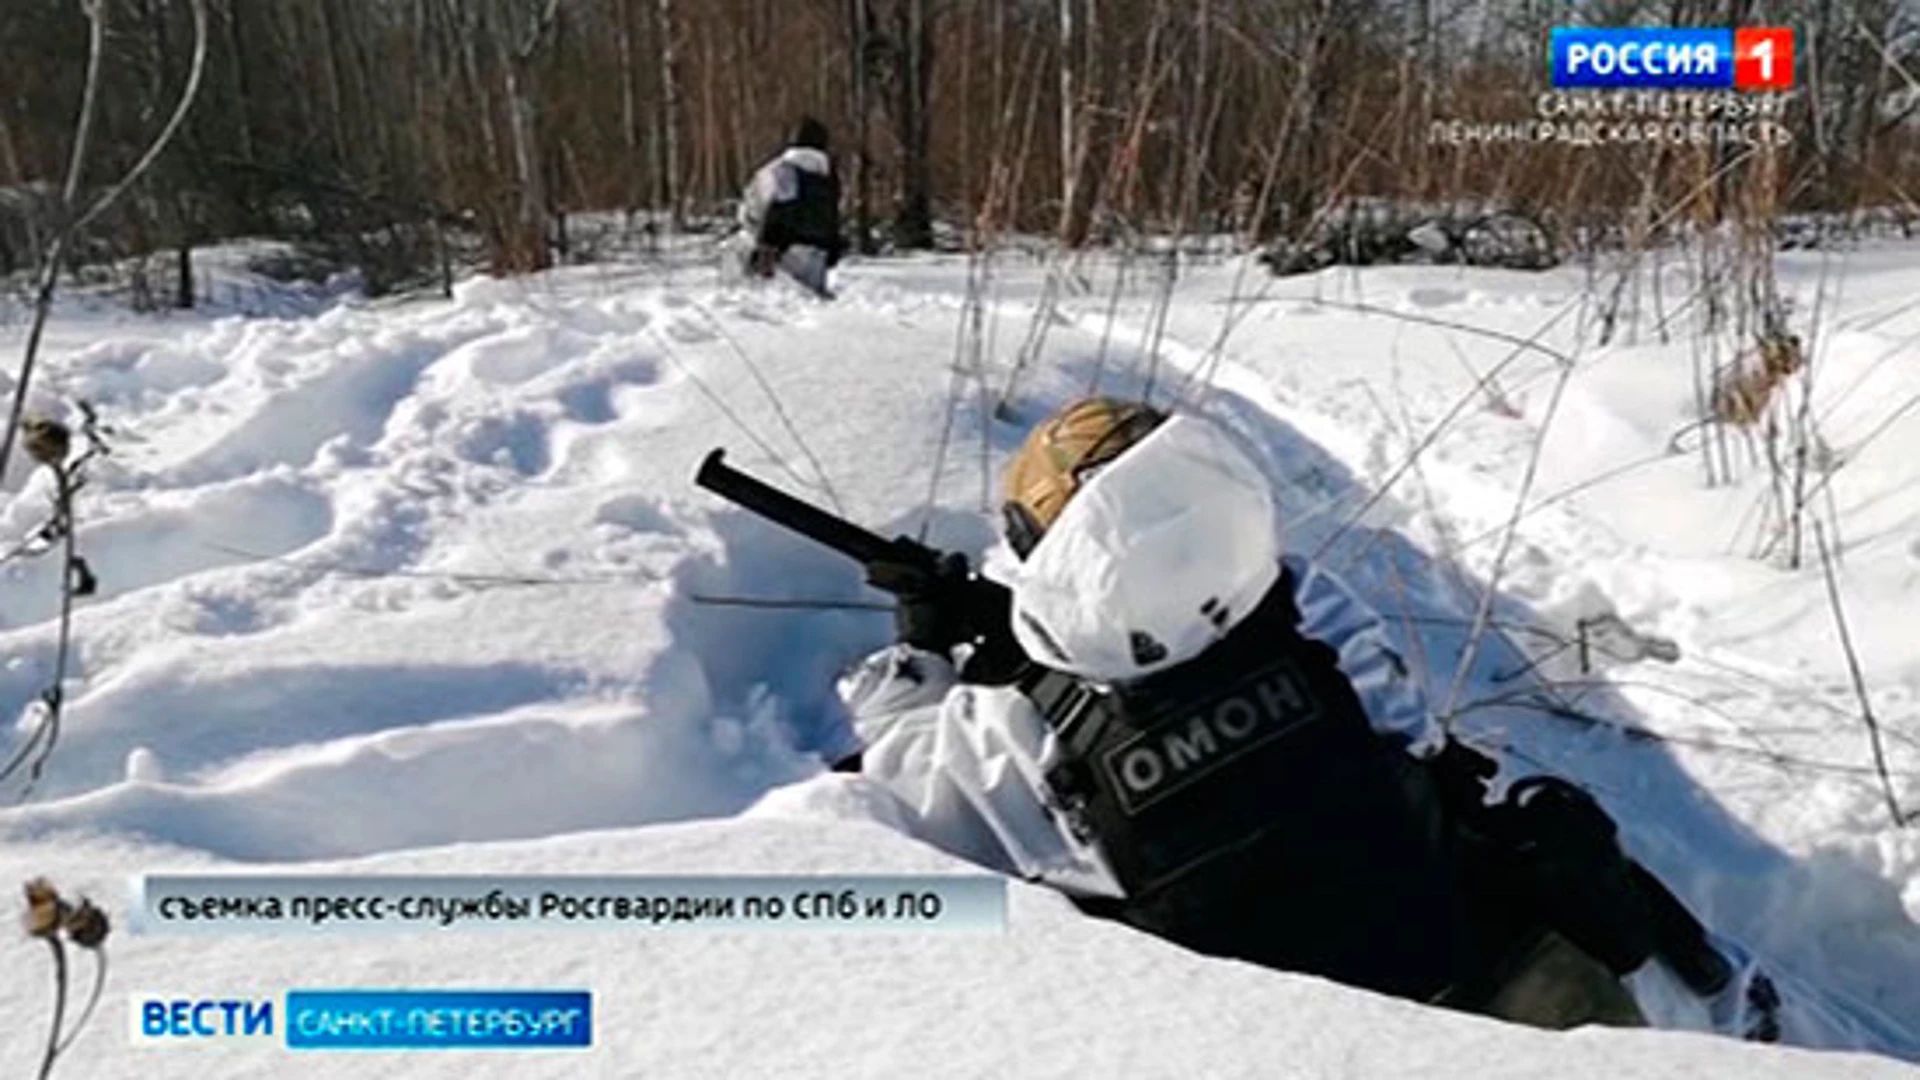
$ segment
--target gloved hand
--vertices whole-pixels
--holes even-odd
[[[949,552],[931,568],[904,562],[878,562],[868,565],[867,584],[896,595],[895,621],[897,641],[943,656],[956,645],[972,639],[975,633],[969,607],[976,594],[965,556]]]
[[[1448,735],[1439,752],[1424,760],[1447,810],[1458,818],[1471,822],[1485,813],[1486,783],[1500,771],[1498,763],[1477,750]]]
[[[1653,915],[1634,878],[1634,865],[1618,845],[1615,823],[1587,792],[1558,777],[1535,776],[1514,783],[1503,803],[1489,808],[1477,824],[1503,849],[1511,886],[1532,909],[1535,916],[1620,976],[1640,967],[1655,948]]]

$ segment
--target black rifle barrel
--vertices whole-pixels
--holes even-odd
[[[724,449],[716,448],[707,455],[696,474],[695,483],[759,515],[865,564],[901,556],[899,546],[860,526],[833,515],[724,464]]]

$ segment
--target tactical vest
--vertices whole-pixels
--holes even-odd
[[[803,244],[834,251],[839,246],[839,183],[833,172],[818,173],[792,166],[797,186],[796,198],[769,206],[767,223],[761,234],[768,244],[783,250],[790,245]]]
[[[1471,975],[1472,949],[1460,918],[1463,906],[1445,825],[1429,776],[1401,748],[1375,734],[1331,647],[1300,635],[1290,576],[1284,574],[1258,608],[1201,656],[1140,680],[1105,689],[1051,670],[1023,679],[1023,687],[1056,733],[1056,755],[1044,777],[1054,811],[1077,836],[1099,846],[1127,896],[1117,903],[1083,902],[1082,906],[1201,951],[1329,977],[1390,993],[1426,999]]]

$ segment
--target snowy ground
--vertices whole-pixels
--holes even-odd
[[[954,869],[957,865],[877,825],[857,782],[819,774],[834,672],[889,637],[884,611],[733,607],[733,597],[874,601],[855,568],[691,487],[707,450],[871,526],[978,553],[992,541],[985,489],[1027,423],[1088,387],[1182,399],[1233,424],[1267,454],[1296,548],[1320,551],[1391,616],[1409,657],[1467,735],[1584,779],[1624,823],[1628,843],[1720,930],[1749,943],[1786,977],[1920,1029],[1920,832],[1891,826],[1818,572],[1751,556],[1765,534],[1763,468],[1709,491],[1694,440],[1667,447],[1694,416],[1691,341],[1660,342],[1650,304],[1611,348],[1593,348],[1582,277],[1395,268],[1276,280],[1234,261],[1188,269],[1162,311],[1153,269],[1090,262],[1049,320],[1036,321],[1046,269],[1009,256],[970,309],[966,262],[934,257],[850,266],[832,307],[777,289],[739,290],[699,264],[581,267],[522,282],[469,281],[448,301],[336,303],[328,289],[280,293],[230,270],[233,313],[142,319],[76,303],[53,326],[40,387],[49,399],[87,397],[123,434],[81,501],[81,545],[102,587],[80,610],[65,734],[31,803],[0,812],[0,885],[37,873],[119,903],[129,873],[299,861],[308,869],[764,872]],[[482,965],[467,938],[328,944],[239,938],[226,953],[130,935],[114,941],[115,988],[247,993],[315,985],[578,985],[597,991],[606,1035],[588,1070],[603,1075],[898,1075],[936,1061],[947,1075],[1896,1075],[1900,1064],[1663,1032],[1540,1035],[1196,956],[1077,917],[1053,896],[1016,886],[1009,934],[987,939],[489,937]],[[1785,285],[1821,318],[1813,406],[1840,465],[1819,500],[1837,513],[1841,588],[1902,805],[1920,808],[1920,654],[1908,611],[1920,583],[1920,413],[1903,413],[1920,373],[1919,249],[1881,247],[1787,262]],[[52,671],[57,575],[45,559],[0,567],[0,716],[20,712]],[[73,1075],[338,1075],[338,1059],[133,1050],[114,992],[74,1054]],[[1605,611],[1680,646],[1678,663],[1596,657],[1609,679],[1580,676],[1567,649],[1524,671],[1582,618]],[[580,1058],[357,1056],[355,1072],[580,1076]],[[1492,616],[1507,628],[1456,681],[1456,661],[1522,485],[1530,492]],[[1499,406],[1470,388],[1515,350],[1511,342],[1353,309],[1356,304],[1530,338],[1577,360],[1556,403],[1557,360],[1527,353],[1501,369]],[[41,956],[18,939],[0,941],[0,1002],[14,1016],[43,1016]],[[45,476],[9,479],[8,541],[45,516]],[[997,396],[1025,342],[1033,348],[1006,421],[991,419],[971,370],[978,360]],[[1463,397],[1469,404],[1382,499],[1367,501]],[[1580,715],[1660,733],[1658,742],[1527,707],[1540,694]],[[23,1073],[32,1040],[7,1038],[0,1075]],[[16,354],[23,326],[0,323],[0,355]]]

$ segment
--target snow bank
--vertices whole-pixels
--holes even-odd
[[[273,994],[288,986],[429,986],[518,985],[592,988],[596,1015],[595,1046],[587,1059],[568,1053],[359,1053],[350,1067],[419,1077],[604,1075],[697,1077],[1098,1076],[1217,1076],[1502,1078],[1907,1076],[1912,1070],[1881,1059],[1770,1048],[1681,1033],[1584,1031],[1558,1036],[1418,1006],[1312,979],[1203,958],[1117,926],[1084,919],[1052,893],[1012,882],[1008,932],[983,935],[647,935],[462,931],[419,938],[330,941],[320,961],[313,940],[243,937],[212,943],[132,936],[114,942],[115,985],[206,995]],[[566,874],[751,872],[757,874],[964,872],[967,868],[862,817],[856,807],[875,802],[860,780],[824,776],[734,820],[583,834],[531,844],[494,843],[303,866],[305,871]],[[78,1042],[63,1068],[79,1076],[137,1074],[155,1078],[340,1076],[346,1060],[331,1054],[248,1050],[159,1052],[131,1047],[118,1030],[125,999],[110,991],[97,1026]],[[209,869],[209,862],[114,842],[78,845],[10,844],[0,850],[0,878],[42,869],[102,896],[119,896],[118,873],[164,866]],[[15,1016],[39,1016],[44,990],[34,978],[0,979],[0,1006]],[[12,937],[0,945],[4,971],[42,974],[36,944]],[[30,1039],[0,1047],[0,1072],[24,1072]]]
[[[842,303],[591,269],[463,284],[452,302],[335,306],[308,316],[131,321],[73,312],[54,324],[46,388],[91,394],[126,434],[81,501],[82,543],[102,586],[81,609],[63,740],[32,805],[0,811],[0,861],[99,882],[168,853],[188,862],[365,859],[354,866],[580,868],[753,869],[776,835],[837,870],[896,849],[872,794],[817,775],[839,732],[831,676],[891,633],[856,568],[690,486],[695,464],[718,444],[738,466],[877,529],[992,558],[992,482],[1024,426],[996,419],[955,336],[968,267],[934,259],[849,266]],[[1475,393],[1512,345],[1322,304],[1345,300],[1531,335],[1572,354],[1578,277],[1399,268],[1272,281],[1231,262],[1184,276],[1156,339],[1153,284],[1135,270],[1111,311],[1106,279],[1065,298],[1008,410],[1024,422],[1088,388],[1179,395],[1225,421],[1263,456],[1290,546],[1321,555],[1387,613],[1410,664],[1467,735],[1588,783],[1622,820],[1628,844],[1717,926],[1754,946],[1783,977],[1920,1027],[1920,839],[1885,822],[1817,576],[1750,560],[1724,538],[1754,487],[1702,492],[1694,460],[1663,449],[1690,402],[1685,349],[1633,341],[1581,359],[1554,415],[1482,650],[1455,676],[1559,370],[1551,356],[1527,356]],[[697,1072],[690,1049],[757,1005],[777,1038],[728,1040],[716,1076],[899,1062],[911,1031],[961,1072],[1062,1072],[1075,1053],[1130,1071],[1272,1072],[1450,1075],[1452,1057],[1493,1068],[1628,1061],[1651,1076],[1737,1055],[1742,1069],[1868,1067],[1648,1034],[1549,1039],[1180,955],[1078,922],[1046,897],[1021,892],[1011,955],[937,943],[851,957],[844,1004],[801,993],[798,961],[742,941],[600,950],[528,946],[525,971],[604,986],[646,1037],[614,1059],[639,1071]],[[1894,414],[1914,363],[1897,262],[1862,260],[1814,385],[1838,454],[1847,597],[1908,806],[1920,806],[1919,657],[1902,613],[1916,581],[1912,430]],[[53,658],[54,577],[43,562],[0,565],[0,716],[15,716],[44,689]],[[424,943],[398,961],[354,945],[329,954],[329,980],[393,983],[475,978],[462,949]],[[992,278],[985,327],[996,389],[1029,330],[1043,271],[1021,262]],[[1602,648],[1588,676],[1556,640],[1605,613],[1680,647],[1678,664]],[[0,520],[1,543],[38,525],[45,495],[30,482]],[[143,962],[221,982],[226,962],[151,946]],[[300,950],[262,945],[266,987],[298,970]],[[1469,403],[1415,470],[1399,463],[1464,397]],[[1045,1000],[1112,1043],[1031,1021]],[[772,790],[758,811],[727,825],[655,826],[739,814]],[[806,944],[795,955],[823,964],[848,944]],[[1379,1042],[1341,1019],[1350,1013],[1397,1033]],[[791,973],[760,986],[754,965]]]

